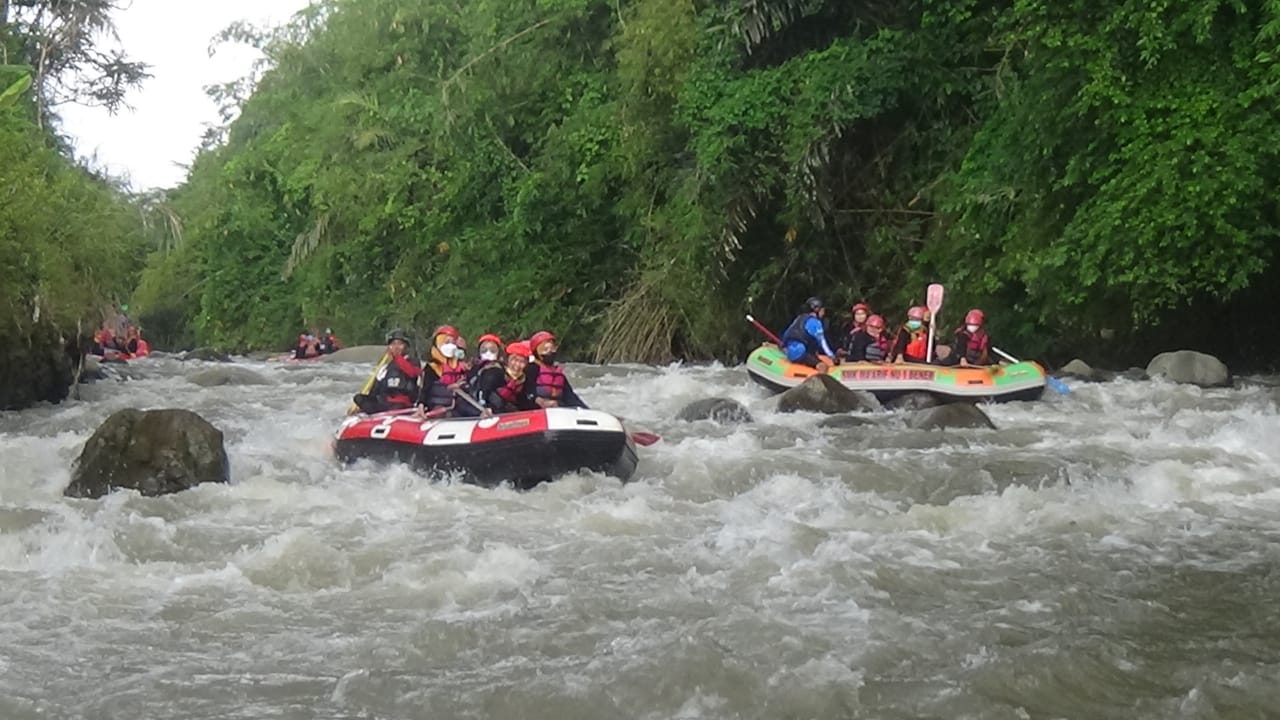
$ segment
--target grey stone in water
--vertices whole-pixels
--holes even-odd
[[[1058,370],[1054,375],[1057,377],[1064,377],[1077,379],[1089,382],[1100,382],[1106,379],[1105,374],[1091,366],[1082,360],[1077,358],[1072,360]]]
[[[379,362],[386,352],[386,347],[381,345],[368,345],[364,346],[355,346],[341,349],[333,353],[321,356],[316,362],[347,362],[369,364]]]
[[[715,397],[695,401],[685,406],[677,415],[677,419],[690,422],[707,419],[722,423],[753,423],[754,419],[747,409],[739,403],[731,399]]]
[[[268,361],[279,356],[282,353],[262,350],[260,351],[252,351],[245,354],[246,359],[254,361]]]
[[[98,356],[90,355],[85,355],[82,360],[82,367],[79,381],[83,383],[99,380],[104,380],[108,378],[108,374],[104,369],[101,360]]]
[[[232,360],[228,354],[209,348],[198,348],[185,352],[179,358],[184,361],[197,360],[213,362],[231,362]]]
[[[907,392],[885,402],[884,406],[886,410],[908,410],[913,411],[926,409],[939,406],[944,403],[936,396],[927,392]]]
[[[1161,353],[1151,360],[1146,370],[1147,375],[1153,378],[1162,378],[1179,383],[1193,384],[1202,387],[1229,387],[1232,383],[1232,376],[1227,366],[1214,356],[1189,350]]]
[[[1127,380],[1136,381],[1145,381],[1150,379],[1150,378],[1145,369],[1134,367],[1130,368],[1117,374],[1116,377]]]
[[[914,413],[908,417],[907,424],[911,429],[928,430],[954,428],[982,428],[995,429],[995,425],[987,415],[973,403],[952,403]]]
[[[870,418],[853,415],[840,415],[823,419],[818,423],[818,427],[824,429],[844,429],[864,427],[877,425],[878,423]]]
[[[229,464],[221,432],[195,413],[181,409],[148,410],[126,409],[112,414],[87,441],[73,469],[71,484],[63,492],[68,497],[98,498],[116,489],[133,489],[147,496],[163,495],[187,489],[204,482],[229,482]]]
[[[811,377],[799,386],[789,389],[780,396],[778,406],[780,412],[790,412],[805,411],[829,414],[842,414],[854,411],[877,411],[883,408],[872,394],[862,391],[856,391],[849,389],[827,374],[818,374]]]
[[[256,372],[243,367],[228,366],[226,367],[216,367],[205,369],[188,376],[188,381],[205,387],[213,387],[227,385],[263,385],[272,384],[269,380]]]

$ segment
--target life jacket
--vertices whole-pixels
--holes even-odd
[[[383,405],[388,409],[406,409],[413,406],[417,392],[417,378],[409,376],[393,358],[384,365],[376,375],[375,394]]]
[[[967,336],[964,357],[968,363],[979,365],[989,364],[989,357],[990,339],[986,332],[980,328],[978,332],[970,334],[966,328],[962,327],[957,330],[957,336]]]
[[[436,349],[432,350],[434,358],[431,367],[439,378],[429,386],[424,404],[430,409],[445,407],[451,407],[455,401],[454,393],[449,386],[455,383],[463,382],[467,379],[468,369],[465,363],[455,360],[451,364],[446,362]]]
[[[928,346],[928,326],[923,326],[918,330],[913,331],[908,329],[904,324],[902,332],[908,333],[908,340],[903,353],[904,358],[909,362],[917,362],[921,363],[926,362]]]
[[[319,352],[323,354],[329,354],[341,348],[336,336],[331,335],[320,338],[318,344]]]
[[[797,316],[785,330],[781,338],[784,347],[792,342],[799,342],[805,346],[806,352],[816,355],[821,352],[821,348],[815,338],[806,331],[805,326],[806,321],[814,315],[810,313],[805,313]]]
[[[513,408],[517,408],[519,401],[525,382],[525,376],[523,373],[517,376],[512,376],[510,372],[504,369],[507,380],[505,384],[497,388],[495,392],[505,404]]]
[[[866,346],[864,352],[866,361],[875,362],[882,362],[886,360],[891,350],[891,346],[886,334],[882,331],[878,337],[872,338],[872,342]]]
[[[563,393],[566,381],[563,371],[559,366],[551,366],[535,360],[538,373],[535,384],[535,397],[559,401]]]

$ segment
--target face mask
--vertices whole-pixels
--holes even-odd
[[[494,361],[497,359],[498,355],[495,351],[486,351],[481,353],[480,358],[486,361]]]
[[[923,323],[917,320],[911,320],[906,323],[908,329],[917,330],[921,328]]]
[[[466,355],[465,350],[459,348],[455,350],[454,357],[459,360],[465,359]]]
[[[440,353],[446,358],[450,358],[455,357],[458,349],[456,344],[447,342],[439,347]]]
[[[970,334],[975,333],[979,330],[980,326],[975,324],[966,324],[966,329]]]
[[[553,365],[556,363],[557,357],[557,353],[554,351],[543,354],[541,357],[546,364]]]

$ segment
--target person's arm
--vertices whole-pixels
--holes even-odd
[[[572,388],[567,376],[564,381],[564,385],[559,403],[561,407],[577,407],[585,409],[589,409],[588,405],[578,396]]]
[[[834,358],[835,354],[832,350],[826,338],[822,320],[816,317],[811,317],[805,321],[805,326],[806,332],[817,340],[826,357]]]

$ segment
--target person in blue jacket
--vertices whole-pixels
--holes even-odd
[[[811,297],[804,303],[804,311],[794,319],[782,334],[783,349],[789,361],[824,370],[825,363],[819,358],[820,354],[831,359],[836,355],[831,349],[825,336],[823,318],[825,314],[825,307],[822,300],[816,297]]]

